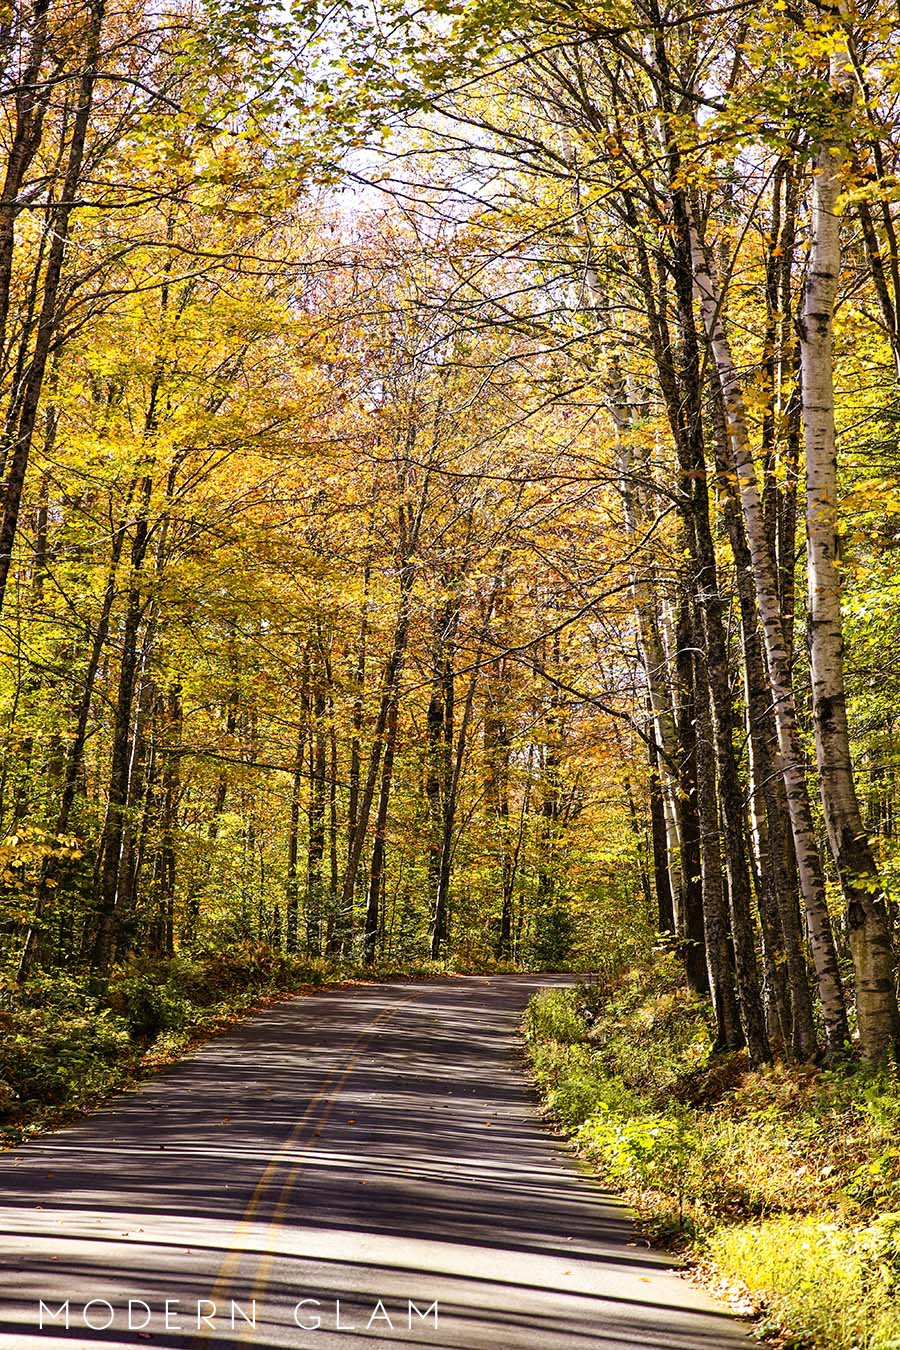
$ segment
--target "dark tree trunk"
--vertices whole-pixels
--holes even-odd
[[[375,819],[373,844],[368,887],[363,949],[364,961],[369,964],[375,960],[382,919],[382,900],[385,872],[386,834],[397,730],[397,704],[395,698],[390,707],[386,728],[380,787]]]
[[[650,817],[654,886],[657,910],[657,929],[663,935],[675,935],[674,902],[670,877],[664,804],[660,776],[658,746],[651,721],[651,732],[647,740],[650,771],[649,780]]]
[[[310,730],[309,779],[309,799],[308,810],[309,822],[307,868],[306,907],[307,947],[311,954],[320,956],[322,948],[323,892],[322,869],[325,852],[326,771],[326,739],[323,724],[326,701],[321,687],[317,687],[312,702],[312,722]]]
[[[299,829],[306,740],[306,726],[304,721],[297,732],[295,760],[292,778],[288,843],[288,861],[285,894],[286,928],[286,948],[289,953],[295,953],[298,948],[299,914]]]
[[[701,855],[705,949],[710,991],[716,1022],[715,1052],[740,1049],[745,1043],[736,993],[733,951],[722,861],[718,795],[715,770],[716,758],[708,688],[705,681],[701,655],[698,649],[696,661],[695,702],[697,746],[698,811],[702,833]]]
[[[683,886],[681,926],[678,934],[679,948],[690,987],[699,994],[709,993],[703,905],[701,834],[698,806],[698,757],[696,727],[693,646],[693,622],[689,596],[682,594],[679,606],[676,631],[676,674],[678,683],[676,725],[681,756],[678,767],[679,789],[676,805],[682,851]]]

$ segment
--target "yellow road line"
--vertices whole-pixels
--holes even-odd
[[[327,1122],[336,1104],[342,1087],[363,1055],[365,1043],[372,1032],[390,1020],[419,994],[414,994],[378,1014],[364,1029],[351,1045],[351,1058],[341,1070],[333,1072],[320,1089],[310,1100],[305,1111],[287,1139],[268,1163],[243,1211],[229,1250],[223,1258],[209,1301],[216,1304],[223,1296],[246,1254],[246,1243],[260,1208],[279,1169],[283,1166],[285,1154],[293,1151],[304,1142],[311,1142],[310,1128]],[[259,1260],[251,1299],[260,1300],[266,1288],[274,1257],[271,1246],[273,1228],[282,1218],[289,1202],[292,1190],[304,1165],[301,1160],[292,1167],[282,1186],[266,1231],[266,1247]],[[200,1333],[205,1337],[212,1329],[207,1322]],[[254,1329],[248,1326],[244,1330],[247,1334]],[[321,1115],[315,1115],[321,1106]]]
[[[250,1295],[251,1307],[254,1299],[260,1303],[266,1292],[277,1254],[271,1249],[276,1227],[282,1222],[298,1178],[306,1163],[301,1161],[293,1166],[285,1180],[268,1223],[265,1242],[265,1248],[259,1257],[254,1285]],[[335,1084],[322,1112],[315,1123],[321,1127],[325,1126],[338,1103],[341,1089],[364,1053],[362,1047],[352,1058]],[[370,1031],[392,1019],[410,999],[405,999],[404,1003],[386,1011],[381,1017],[371,1024]],[[253,1329],[248,1326],[243,1328],[241,1341],[250,1339]]]

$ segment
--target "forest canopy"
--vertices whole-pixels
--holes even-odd
[[[222,954],[249,945],[346,967],[377,963],[613,969],[662,944],[676,953],[692,990],[711,999],[718,1049],[746,1049],[752,1064],[859,1051],[876,1062],[897,1048],[897,842],[900,333],[897,15],[885,4],[516,3],[259,4],[12,0],[0,12],[4,162],[0,217],[0,888],[0,950],[8,986],[61,972],[102,986],[112,972],[149,959]]]

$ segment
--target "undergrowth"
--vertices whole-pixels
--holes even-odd
[[[747,1290],[757,1308],[787,1336],[781,1344],[808,1345],[825,1350],[900,1350],[900,1085],[895,1067],[874,1072],[855,1065],[832,1071],[783,1065],[752,1072],[743,1054],[712,1056],[708,1006],[687,991],[675,960],[661,955],[652,965],[628,973],[609,988],[589,986],[538,993],[526,1013],[526,1034],[533,1071],[552,1113],[572,1136],[580,1152],[634,1204],[656,1237],[711,1261],[719,1275]]]

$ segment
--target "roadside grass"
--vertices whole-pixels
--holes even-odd
[[[530,1003],[524,1022],[531,1067],[551,1114],[572,1137],[579,1152],[634,1205],[653,1237],[689,1254],[718,1279],[746,1294],[761,1318],[760,1330],[780,1337],[779,1345],[832,1350],[900,1350],[900,1083],[895,1066],[876,1072],[855,1065],[833,1070],[781,1065],[751,1072],[744,1055],[712,1056],[708,1007],[685,990],[676,961],[666,954],[606,985],[540,992]]]
[[[293,956],[266,946],[247,943],[215,955],[134,961],[115,969],[102,995],[93,990],[89,978],[55,971],[33,978],[21,986],[11,979],[0,979],[0,1148],[14,1146],[45,1129],[98,1108],[116,1093],[177,1060],[211,1035],[237,1023],[265,1005],[291,995],[344,984],[464,973],[445,963],[354,965]],[[467,973],[492,973],[517,967],[487,962]]]

